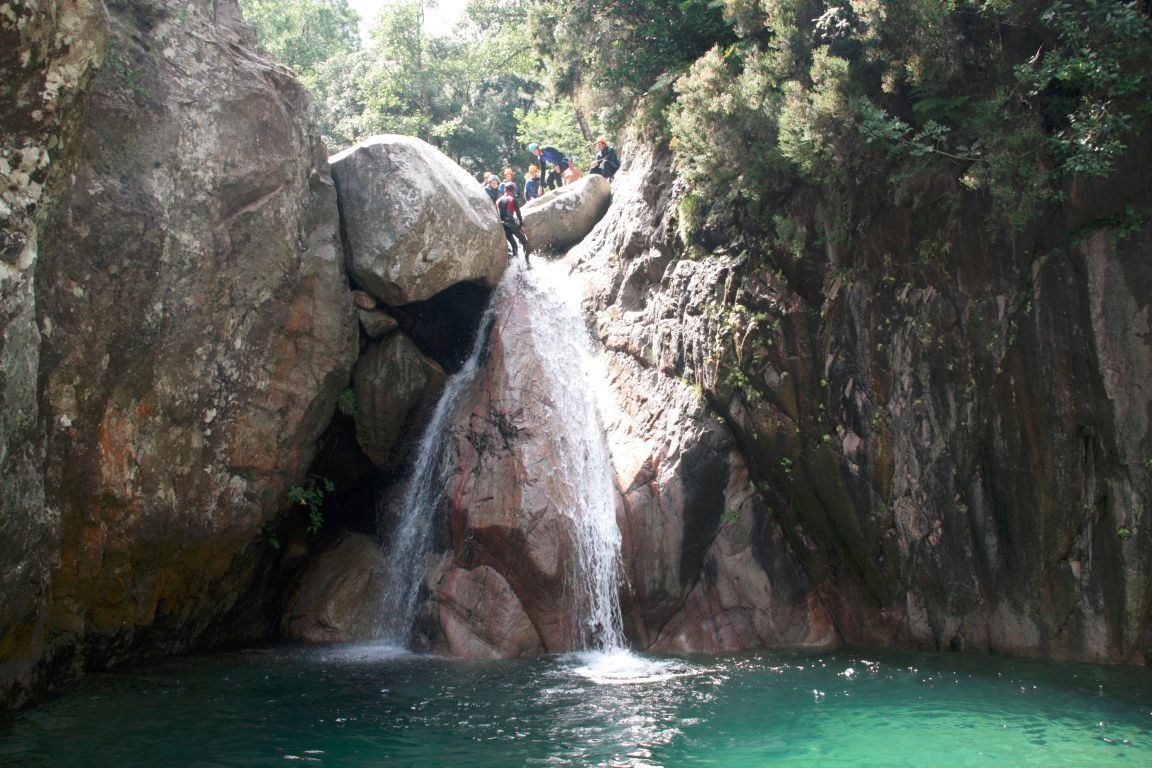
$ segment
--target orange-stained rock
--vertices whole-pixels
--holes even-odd
[[[287,488],[304,474],[351,369],[358,341],[338,230],[335,194],[319,132],[308,122],[309,96],[286,68],[255,55],[252,29],[242,24],[235,0],[189,0],[177,15],[164,3],[103,4],[80,0],[24,21],[15,41],[28,44],[27,88],[19,87],[22,110],[26,96],[48,94],[36,77],[63,78],[59,93],[76,97],[51,150],[52,173],[38,175],[37,227],[27,267],[36,273],[34,307],[43,334],[28,359],[38,361],[38,421],[47,432],[27,443],[40,453],[42,524],[16,523],[29,531],[10,541],[7,526],[25,516],[6,496],[19,487],[0,447],[1,565],[6,576],[37,585],[34,599],[11,605],[0,597],[0,705],[84,668],[267,631],[267,627],[221,626],[252,588],[267,525],[281,509]],[[13,551],[25,564],[10,568]],[[6,103],[1,131],[9,129]]]

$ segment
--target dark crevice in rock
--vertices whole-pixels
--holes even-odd
[[[707,433],[684,454],[682,466],[685,480],[683,513],[684,517],[684,535],[680,564],[680,582],[686,586],[700,572],[710,542],[714,539],[724,513],[725,491],[728,480],[728,460],[729,440],[718,429]]]
[[[336,489],[324,499],[324,525],[372,535],[376,533],[375,497],[377,488],[384,478],[361,449],[356,440],[353,418],[338,411],[321,439],[318,451],[308,472],[309,476],[331,480]]]
[[[462,367],[470,352],[492,289],[473,283],[461,282],[454,285],[424,301],[415,302],[388,309],[389,313],[399,321],[401,331],[408,335],[422,352],[435,360],[450,375]]]

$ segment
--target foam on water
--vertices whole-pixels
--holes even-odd
[[[390,661],[403,657],[416,655],[407,649],[392,643],[383,642],[381,643],[359,643],[325,647],[315,652],[315,658],[321,662],[330,663],[342,662],[363,663],[367,664]]]
[[[707,670],[693,666],[680,660],[660,659],[641,656],[626,650],[615,650],[607,652],[591,651],[568,654],[563,658],[571,664],[567,668],[570,673],[602,685],[648,684],[704,674]]]

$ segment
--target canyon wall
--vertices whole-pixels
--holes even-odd
[[[809,639],[794,631],[825,615],[840,640],[855,645],[982,651],[1146,664],[1152,649],[1152,547],[1147,546],[1152,444],[1148,429],[1152,351],[1147,335],[1152,272],[1146,262],[1152,236],[1146,217],[1119,228],[1125,210],[1148,211],[1150,155],[1146,143],[1132,152],[1124,171],[1110,182],[1069,188],[1066,201],[1041,222],[1017,232],[997,230],[976,195],[927,204],[894,201],[866,215],[848,248],[811,247],[794,256],[722,244],[705,248],[685,237],[680,205],[687,187],[675,177],[667,152],[641,149],[614,187],[614,207],[590,238],[570,254],[574,279],[585,283],[587,317],[604,347],[625,406],[646,425],[635,440],[664,440],[683,460],[676,483],[653,484],[651,452],[623,488],[635,499],[643,478],[669,516],[651,523],[647,514],[622,517],[629,541],[661,540],[684,529],[686,542],[666,570],[645,559],[631,574],[634,635],[659,647],[731,648]],[[662,611],[668,622],[652,621],[643,597],[647,584],[677,570],[694,591]],[[717,438],[673,414],[691,412],[689,392],[725,427]],[[776,589],[793,594],[783,605],[815,607],[785,623],[792,635],[770,620]],[[712,496],[705,507],[666,508],[670,488]],[[752,631],[722,617],[758,615],[777,632]],[[744,573],[725,572],[733,553],[746,550]],[[732,468],[739,468],[746,491],[734,496]],[[818,222],[820,206],[814,204],[800,231]],[[755,498],[751,514],[732,499]]]
[[[255,42],[233,2],[16,3],[17,21],[4,21],[4,83],[17,83],[15,109],[5,108],[5,163],[21,167],[22,198],[6,204],[4,299],[3,548],[5,583],[0,650],[5,703],[15,706],[44,685],[89,666],[192,647],[235,609],[251,586],[268,525],[282,508],[286,489],[304,474],[357,354],[353,308],[339,240],[336,200],[323,144],[308,117],[308,96],[287,69],[252,54]]]

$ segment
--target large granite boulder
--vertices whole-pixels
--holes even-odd
[[[8,338],[18,338],[17,366],[0,374],[0,386],[27,388],[26,363],[38,362],[39,422],[46,431],[10,453],[21,462],[42,452],[43,502],[40,512],[5,508],[0,519],[23,518],[14,569],[8,540],[0,547],[5,579],[41,585],[38,601],[25,598],[0,612],[0,683],[8,699],[85,667],[195,646],[233,612],[251,587],[267,524],[276,517],[288,486],[304,473],[349,374],[356,350],[354,316],[339,244],[335,194],[319,133],[308,122],[308,95],[287,69],[256,57],[234,0],[192,0],[173,13],[168,3],[143,1],[127,4],[63,3],[23,25],[15,49],[6,16],[2,59],[26,49],[34,76],[21,96],[84,90],[50,150],[54,165],[47,173],[27,156],[38,196],[36,231],[22,230],[17,261],[25,308],[32,297],[42,337],[5,332],[4,367],[9,368]],[[4,458],[3,489],[28,488],[25,504],[38,503],[35,488],[8,483],[12,458]],[[87,83],[86,61],[103,61]]]
[[[434,571],[428,587],[438,596],[438,620],[442,629],[447,652],[456,657],[474,659],[523,658],[539,655],[544,649],[542,641],[513,589],[499,572],[488,566],[480,566],[471,570],[455,568]]]
[[[390,307],[425,300],[456,283],[468,281],[495,286],[508,262],[503,231],[490,198],[470,175],[437,149],[417,138],[394,135],[374,136],[330,158],[333,175],[336,181],[352,275],[359,286]]]
[[[611,204],[612,194],[611,184],[604,177],[597,175],[588,175],[570,184],[551,191],[523,206],[524,230],[532,249],[561,251],[574,245],[584,238],[603,217]]]
[[[375,635],[385,587],[385,561],[379,545],[373,538],[357,534],[349,534],[308,563],[287,602],[281,618],[281,634],[288,639],[316,642],[342,642],[371,640]]]
[[[364,452],[379,469],[390,470],[406,455],[401,448],[419,433],[419,417],[433,406],[443,387],[445,375],[441,367],[423,354],[405,334],[397,332],[370,344],[357,363],[353,373],[353,383],[356,396],[355,420],[357,440]]]

